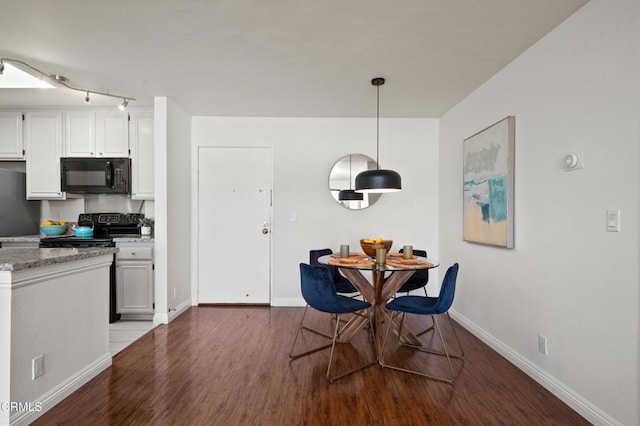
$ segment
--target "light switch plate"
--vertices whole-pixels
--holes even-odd
[[[620,217],[621,213],[620,209],[607,209],[606,226],[606,230],[609,232],[620,232]]]

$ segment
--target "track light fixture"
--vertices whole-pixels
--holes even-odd
[[[4,70],[5,63],[22,65],[21,66],[30,70],[36,74],[42,79],[55,85],[60,85],[72,90],[85,93],[84,102],[89,104],[90,100],[90,94],[94,94],[116,98],[123,99],[123,103],[119,105],[119,109],[124,111],[130,101],[135,101],[135,97],[127,97],[120,95],[77,87],[69,83],[69,79],[63,75],[53,74],[48,74],[38,69],[23,61],[16,59],[5,57],[0,59],[0,74],[1,76]]]

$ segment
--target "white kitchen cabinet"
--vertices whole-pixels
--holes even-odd
[[[119,250],[116,256],[116,302],[117,312],[121,314],[123,319],[152,319],[154,311],[153,243],[115,243]]]
[[[132,174],[132,191],[131,198],[138,200],[154,200],[154,123],[152,111],[137,111],[130,114],[129,130],[131,146]]]
[[[65,112],[64,151],[64,156],[69,157],[129,157],[128,115],[126,112],[112,111],[84,111],[82,112]]]
[[[60,159],[62,152],[62,112],[26,112],[24,123],[24,138],[25,146],[27,199],[66,199],[65,194],[61,190],[60,167]]]
[[[24,156],[23,133],[22,112],[0,112],[0,160],[23,160]]]

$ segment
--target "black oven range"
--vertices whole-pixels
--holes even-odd
[[[140,235],[140,229],[138,225],[139,220],[144,217],[144,214],[138,213],[84,213],[79,215],[78,222],[78,226],[87,226],[93,228],[93,237],[60,236],[48,237],[40,239],[40,248],[70,248],[93,247],[114,247],[116,244],[113,238],[122,237],[135,237]],[[115,255],[110,271],[109,321],[114,322],[120,319],[120,315],[116,311]]]

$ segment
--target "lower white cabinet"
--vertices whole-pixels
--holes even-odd
[[[117,312],[122,314],[123,318],[150,319],[154,312],[153,243],[115,243],[119,250],[116,256],[116,302]]]

